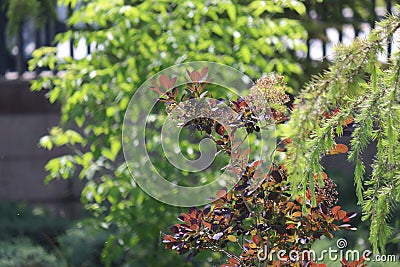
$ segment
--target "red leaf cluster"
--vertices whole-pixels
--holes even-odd
[[[335,206],[337,199],[336,184],[330,179],[326,173],[315,174],[316,179],[322,177],[324,185],[315,185],[315,191],[316,206],[311,205],[312,192],[310,188],[306,188],[306,198],[293,199],[291,195],[291,186],[285,165],[274,162],[267,173],[262,173],[258,168],[262,163],[261,159],[246,164],[230,165],[225,167],[235,175],[239,175],[240,179],[229,193],[225,187],[216,193],[214,202],[201,209],[193,207],[186,213],[182,213],[178,218],[181,222],[171,226],[170,233],[164,236],[163,241],[167,249],[176,250],[180,255],[187,254],[188,261],[200,252],[206,250],[224,253],[228,257],[227,262],[220,267],[237,266],[256,266],[261,262],[273,266],[326,266],[322,264],[313,263],[312,259],[302,258],[295,261],[287,257],[286,261],[278,260],[272,255],[273,251],[283,250],[288,252],[294,250],[299,252],[310,249],[313,242],[323,236],[333,238],[333,232],[343,228],[353,230],[349,222],[356,214],[342,210],[340,206]],[[230,107],[236,114],[230,124],[232,133],[228,133],[224,126],[214,121],[201,118],[191,122],[193,129],[206,133],[211,136],[221,150],[233,155],[238,159],[248,157],[249,151],[235,150],[235,144],[231,144],[235,129],[245,128],[248,134],[260,131],[259,123],[260,117],[256,116],[250,107],[249,99],[237,98],[236,101],[219,99],[213,101],[203,102],[207,112],[218,112],[219,102],[228,103]],[[186,99],[201,98],[207,73],[207,68],[200,71],[187,71],[189,78],[182,101]],[[272,110],[272,118],[276,124],[284,123],[290,118],[282,111]],[[177,90],[168,94],[157,92],[169,98],[163,99],[167,104],[171,102],[181,105],[177,99]],[[328,154],[347,153],[347,146],[342,144],[337,144]],[[286,146],[290,145],[292,140],[284,139],[277,146],[277,151],[286,152]],[[173,86],[174,79],[160,78],[160,83],[164,88]],[[265,247],[269,248],[266,255],[260,260],[260,253]],[[364,266],[350,264],[343,260],[343,266]],[[187,107],[182,104],[181,108]]]

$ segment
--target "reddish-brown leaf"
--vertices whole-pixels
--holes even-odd
[[[163,238],[163,243],[166,243],[175,242],[176,240],[173,236],[169,235],[165,235]]]
[[[294,224],[290,224],[285,228],[289,230],[291,229],[295,229],[295,225]]]
[[[252,241],[256,244],[258,245],[261,241],[261,239],[258,235],[254,235],[253,237],[252,235]]]
[[[216,197],[217,195],[220,199],[221,198],[225,197],[227,193],[226,189],[222,189],[220,190],[216,193]]]
[[[338,152],[339,153],[346,153],[348,151],[348,147],[346,145],[342,144],[337,144],[334,146],[334,150]]]
[[[328,176],[325,172],[321,172],[320,174],[323,180],[327,179],[328,177]],[[314,178],[317,179],[319,178],[319,174],[318,173],[314,173]]]
[[[211,229],[212,226],[211,223],[204,221],[203,220],[202,224],[209,229]]]
[[[208,74],[208,67],[206,67],[202,69],[200,73],[200,77],[203,81],[205,79],[207,74]]]
[[[343,125],[348,125],[352,123],[353,123],[354,119],[352,115],[351,115],[343,121]]]
[[[291,216],[296,217],[301,217],[302,216],[302,212],[301,211],[297,211],[291,214],[293,215]]]
[[[333,215],[337,215],[336,214],[341,208],[341,206],[336,206],[331,209],[333,210],[331,210]]]
[[[335,219],[339,220],[343,220],[346,216],[346,212],[342,210],[339,210],[335,215]]]
[[[167,76],[163,74],[164,75],[160,75],[159,79],[161,86],[165,89],[169,89],[173,88],[174,85],[177,79],[177,77],[171,79]]]

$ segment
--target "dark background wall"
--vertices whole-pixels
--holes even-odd
[[[40,138],[47,133],[50,128],[58,124],[60,115],[58,106],[49,104],[45,96],[45,92],[30,92],[28,80],[8,80],[2,79],[0,83],[0,200],[23,201],[43,204],[57,213],[73,216],[79,209],[79,199],[82,183],[77,179],[53,181],[46,185],[42,182],[46,176],[45,165],[49,159],[68,153],[66,148],[59,148],[49,151],[38,147],[38,143]]]

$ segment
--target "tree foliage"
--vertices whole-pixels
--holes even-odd
[[[34,22],[36,28],[42,27],[45,21],[44,18],[55,17],[55,13],[56,1],[54,0],[30,1],[32,0],[4,0],[0,6],[0,8],[4,8],[7,12],[6,13],[8,21],[7,26],[7,31],[10,36],[14,35],[21,29],[22,25],[30,20]]]
[[[66,179],[76,177],[87,180],[81,199],[91,211],[103,221],[102,226],[111,232],[103,254],[104,263],[110,265],[125,255],[131,265],[137,266],[145,262],[149,265],[162,264],[166,266],[177,265],[177,259],[164,252],[158,239],[159,233],[165,226],[161,223],[171,221],[177,209],[163,205],[150,198],[138,188],[131,178],[121,156],[121,132],[123,117],[129,101],[134,92],[148,77],[165,68],[184,61],[206,60],[224,63],[244,71],[251,76],[258,77],[261,73],[276,70],[288,76],[294,73],[301,73],[301,69],[294,56],[294,51],[307,49],[302,41],[306,33],[299,21],[273,16],[290,8],[301,14],[305,12],[304,5],[299,1],[162,1],[142,1],[102,0],[89,1],[67,0],[59,2],[71,7],[74,11],[68,21],[69,31],[57,36],[57,43],[73,40],[75,45],[82,39],[96,47],[89,56],[78,60],[70,57],[59,58],[55,47],[43,47],[34,52],[29,68],[49,68],[59,74],[49,77],[42,77],[32,82],[32,90],[49,89],[49,101],[61,103],[62,118],[59,126],[51,129],[48,135],[39,140],[42,146],[49,149],[59,146],[71,147],[71,153],[48,161],[46,168],[49,173],[47,181],[58,178]],[[162,162],[157,162],[160,168],[172,176],[173,170],[164,166]]]
[[[385,44],[392,40],[393,35],[400,26],[399,16],[390,16],[385,20],[379,23],[377,29],[373,30],[368,38],[359,38],[349,46],[339,45],[336,49],[335,59],[331,67],[323,74],[313,79],[305,88],[294,103],[296,107],[287,128],[289,132],[288,136],[294,141],[289,147],[288,173],[293,184],[292,191],[294,195],[306,195],[306,185],[314,183],[313,174],[323,171],[319,160],[335,145],[335,136],[344,134],[340,125],[351,117],[353,121],[351,136],[351,148],[348,156],[349,160],[355,163],[354,182],[359,203],[363,206],[363,220],[371,219],[370,240],[375,252],[384,252],[386,243],[391,235],[392,231],[388,224],[391,212],[400,199],[399,166],[399,104],[399,54],[395,53],[390,56],[387,67],[378,60],[378,55],[385,52]],[[363,161],[362,152],[370,142],[376,142],[377,152],[372,166],[373,172],[370,177],[365,177],[365,166]],[[325,117],[323,112],[329,112],[336,108],[334,116]]]

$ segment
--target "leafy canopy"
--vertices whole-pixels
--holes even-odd
[[[42,146],[49,149],[60,146],[69,146],[72,153],[50,160],[46,167],[49,173],[47,181],[58,178],[67,179],[77,176],[88,181],[82,195],[82,200],[91,211],[103,221],[102,226],[111,232],[103,255],[104,262],[108,265],[126,255],[131,265],[135,266],[144,262],[171,265],[179,261],[168,253],[164,253],[158,239],[159,233],[165,226],[161,223],[171,221],[177,209],[165,206],[151,199],[137,187],[131,178],[121,156],[121,133],[123,117],[129,101],[135,90],[150,76],[163,69],[184,61],[207,60],[227,64],[257,78],[261,73],[276,70],[288,76],[302,71],[294,56],[296,50],[307,50],[303,41],[307,34],[299,21],[274,16],[290,9],[300,14],[305,14],[304,5],[299,1],[288,0],[270,1],[145,1],[99,0],[88,1],[78,0],[62,0],[58,3],[74,8],[72,15],[68,20],[69,31],[57,36],[56,43],[74,40],[75,45],[82,39],[96,47],[89,56],[79,59],[69,57],[59,58],[55,47],[45,47],[35,50],[29,68],[47,68],[58,71],[58,75],[40,78],[32,82],[32,90],[49,89],[49,101],[61,103],[62,118],[59,126],[50,130],[48,135],[39,140]],[[169,166],[160,161],[157,166],[172,178],[176,172]]]

